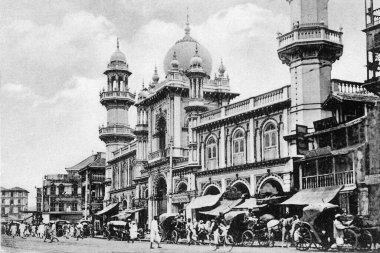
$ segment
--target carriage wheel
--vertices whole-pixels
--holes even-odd
[[[372,246],[373,240],[373,238],[370,232],[368,231],[363,231],[360,235],[358,239],[359,243],[359,247],[363,249],[370,250]]]
[[[312,236],[311,232],[308,228],[304,226],[300,226],[295,230],[294,235],[295,235],[294,240],[296,244],[296,249],[301,251],[305,251],[309,249],[311,247],[312,241]]]
[[[351,246],[351,249],[355,250],[357,248],[358,244],[358,236],[353,230],[349,229],[345,229],[344,232],[344,244],[347,244]]]
[[[262,231],[258,233],[258,244],[261,246],[268,246],[269,244],[268,232],[266,231]]]
[[[170,241],[174,243],[175,244],[179,243],[178,242],[178,232],[175,230],[173,230],[171,234]]]
[[[248,230],[247,230],[243,232],[242,237],[242,244],[247,247],[252,246],[254,243],[254,235],[252,231]]]

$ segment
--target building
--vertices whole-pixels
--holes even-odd
[[[350,175],[361,168],[352,163],[352,167],[341,165],[340,155],[353,153],[355,148],[363,148],[367,137],[356,132],[357,139],[350,139],[351,131],[362,131],[361,125],[363,120],[377,103],[376,97],[363,89],[363,84],[331,79],[332,64],[343,55],[342,30],[336,31],[328,27],[328,0],[288,0],[291,11],[290,32],[283,34],[279,33],[277,38],[279,46],[277,50],[280,60],[290,68],[290,84],[268,92],[237,102],[231,103],[239,94],[233,92],[233,88],[224,63],[220,62],[217,72],[212,79],[212,60],[209,51],[190,36],[190,26],[187,20],[184,36],[169,49],[164,60],[165,77],[161,81],[155,68],[151,83],[135,96],[129,92],[128,78],[131,74],[126,58],[117,45],[117,50],[112,56],[105,72],[107,76],[107,89],[100,93],[100,102],[107,108],[107,124],[99,129],[100,139],[106,143],[106,186],[105,197],[107,206],[101,213],[114,212],[116,208],[127,216],[135,215],[141,225],[154,216],[164,213],[185,212],[187,216],[214,215],[220,210],[229,210],[240,203],[242,197],[250,196],[257,204],[268,205],[269,211],[278,216],[292,209],[295,203],[274,207],[271,203],[281,203],[296,192],[319,187],[332,187],[331,191],[340,196],[339,202],[350,212],[350,193],[360,180]],[[309,157],[315,160],[325,158],[316,151],[320,149],[331,152],[329,160],[321,167],[315,162],[317,169],[309,166]],[[128,123],[128,109],[133,105],[137,107],[137,125],[133,130]],[[323,201],[316,191],[309,190],[310,200]],[[327,171],[332,163],[337,170]],[[335,142],[345,138],[346,143]],[[329,176],[320,178],[325,171]],[[335,122],[333,126],[327,123],[331,121]]]
[[[67,220],[71,222],[78,222],[82,217],[83,213],[81,209],[82,204],[81,187],[81,179],[79,175],[77,170],[73,170],[69,168],[67,168],[68,174],[55,174],[45,175],[43,181],[43,204],[42,217],[44,223],[48,222],[52,220]]]
[[[99,152],[95,154],[90,156],[75,166],[78,170],[78,172],[81,178],[82,198],[82,208],[85,212],[85,218],[87,219],[91,218],[93,214],[103,209],[104,188],[105,176],[105,153]]]
[[[40,188],[36,188],[36,211],[38,212],[42,212],[43,202],[43,188],[39,187]]]
[[[29,192],[26,190],[19,187],[15,187],[8,189],[1,187],[1,217],[3,218],[7,218],[10,220],[22,220],[26,218],[24,213],[21,212],[25,211],[28,211],[28,196]]]

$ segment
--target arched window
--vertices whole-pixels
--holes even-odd
[[[58,186],[58,191],[59,193],[57,194],[62,195],[64,194],[64,186],[65,185],[61,184]]]
[[[263,138],[264,158],[267,159],[273,159],[277,157],[278,139],[277,130],[276,126],[272,123],[268,123],[264,128]]]
[[[182,182],[178,185],[177,192],[178,193],[182,193],[187,191],[187,184],[183,182]]]
[[[166,121],[164,117],[162,116],[158,119],[156,129],[157,130],[157,134],[156,134],[159,139],[158,146],[159,146],[159,150],[162,150],[166,148]]]
[[[244,161],[245,143],[244,134],[242,130],[237,130],[234,135],[233,140],[233,164],[242,164]]]
[[[215,169],[216,167],[217,149],[216,141],[214,137],[210,137],[207,141],[206,146],[206,155],[207,165],[207,169]]]

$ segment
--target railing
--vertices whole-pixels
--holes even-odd
[[[333,91],[346,93],[363,94],[370,94],[367,90],[363,88],[363,83],[347,81],[343,80],[336,79],[332,79],[331,81],[332,83],[332,87]]]
[[[107,66],[108,70],[115,70],[113,69],[120,70],[128,70],[128,65],[127,65],[124,63],[118,63],[112,62],[114,63],[109,63]]]
[[[122,98],[132,100],[134,101],[135,99],[135,94],[131,93],[127,91],[104,91],[100,93],[100,97],[101,101],[108,98]]]
[[[225,107],[225,115],[227,116],[237,114],[240,112],[244,111],[248,111],[250,108],[250,99],[246,99],[248,100],[245,100],[229,105]]]
[[[309,25],[305,27],[301,23],[300,27],[290,32],[283,35],[279,35],[277,38],[279,43],[279,48],[282,48],[293,43],[298,42],[306,41],[321,40],[325,40],[337,43],[342,44],[342,32],[334,31],[322,26],[318,26],[312,27]]]
[[[253,107],[259,107],[278,102],[282,100],[288,99],[289,90],[289,86],[288,86],[268,92],[255,97],[254,98],[254,103]]]
[[[345,171],[347,172],[342,172],[336,173],[336,184],[338,185],[351,184],[355,183],[354,180],[354,176],[353,171]]]
[[[113,152],[112,151],[113,157],[114,158],[130,152],[136,149],[136,142],[134,141],[132,142],[128,145]]]
[[[219,108],[220,109],[213,110],[205,113],[201,115],[201,120],[200,118],[201,123],[208,122],[206,121],[211,121],[217,119],[221,117],[221,109]]]
[[[133,131],[130,127],[122,126],[109,126],[107,127],[100,127],[99,129],[99,133],[100,135],[111,134],[120,134],[133,135]]]
[[[105,181],[105,175],[101,175],[93,174],[91,176],[91,180],[94,181],[98,181],[102,182]]]
[[[334,173],[328,174],[311,176],[307,176],[302,178],[302,188],[305,189],[320,187],[325,187],[337,185],[341,185],[354,184],[354,178],[353,171],[346,171],[344,172],[340,172],[333,174]]]
[[[153,152],[148,155],[148,160],[153,160],[160,159],[166,157],[166,150],[158,150],[154,152]]]

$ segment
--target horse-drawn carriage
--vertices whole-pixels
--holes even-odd
[[[339,206],[327,203],[322,203],[320,204],[315,204],[307,206],[303,209],[303,215],[298,223],[296,224],[293,235],[293,240],[296,245],[296,249],[303,251],[308,250],[313,244],[317,247],[327,250],[336,242],[333,234],[334,224],[333,224],[335,215],[341,212]],[[357,249],[359,247],[366,249],[370,248],[372,243],[372,237],[369,232],[358,228],[352,225],[352,219],[346,217],[346,220],[342,222],[348,227],[344,231],[344,247],[353,250]]]
[[[123,241],[126,240],[129,232],[126,229],[126,227],[127,223],[123,221],[111,221],[107,223],[107,239],[110,240],[112,239],[119,240]]]
[[[173,213],[169,214],[170,213],[164,213],[159,216],[159,224],[161,241],[165,241],[169,243],[177,243],[179,238],[182,234],[180,231],[176,231],[175,226],[176,220],[178,216],[178,214],[177,213]],[[174,240],[173,238],[174,235]]]

